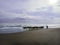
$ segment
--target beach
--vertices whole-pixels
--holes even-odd
[[[14,33],[4,34],[0,34],[0,45],[60,45],[60,28],[51,28],[47,29],[42,29],[29,31],[20,32]]]

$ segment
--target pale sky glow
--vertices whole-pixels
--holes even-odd
[[[8,1],[8,0],[0,0],[0,22],[3,22],[6,20],[5,18],[9,19],[22,18],[29,21],[29,20],[32,20],[33,22],[38,22],[38,23],[60,23],[60,6],[57,6],[60,5],[59,2],[60,0],[10,0]],[[52,17],[52,18],[51,18]],[[4,20],[3,19],[4,19]],[[3,21],[2,20],[3,20]],[[55,22],[56,21],[56,22]]]
[[[55,4],[59,1],[57,0],[49,0],[48,4],[49,3],[51,5],[57,5]]]

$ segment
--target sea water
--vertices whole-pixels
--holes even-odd
[[[13,33],[27,31],[23,29],[23,26],[44,26],[45,29],[46,27],[46,25],[48,25],[48,28],[60,28],[60,24],[25,24],[15,23],[4,23],[0,24],[0,34],[5,33]],[[16,27],[18,26],[16,25],[22,25],[20,26]],[[13,27],[12,28],[12,26],[13,26]]]

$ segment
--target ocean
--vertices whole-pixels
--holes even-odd
[[[44,26],[45,29],[46,27],[46,25],[48,25],[49,28],[60,28],[60,24],[24,24],[16,23],[4,23],[0,24],[0,34],[5,33],[13,33],[27,31],[23,29],[23,26]]]

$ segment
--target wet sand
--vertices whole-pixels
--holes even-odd
[[[51,29],[42,29],[30,31],[21,32],[9,34],[0,34],[0,45],[60,45],[60,28],[53,28]]]

